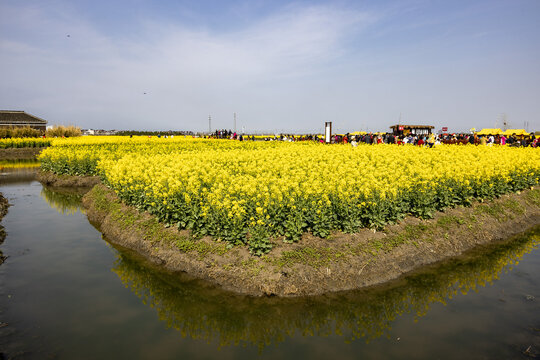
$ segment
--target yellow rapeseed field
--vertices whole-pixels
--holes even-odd
[[[533,148],[512,148],[503,146],[443,145],[434,148],[390,145],[363,145],[356,147],[344,145],[327,145],[311,142],[288,143],[278,142],[242,142],[238,141],[184,138],[110,137],[84,137],[69,139],[58,139],[41,154],[42,169],[62,174],[81,175],[99,175],[126,203],[151,212],[166,224],[188,229],[196,236],[209,235],[233,244],[247,243],[254,254],[266,253],[270,248],[269,237],[280,236],[292,241],[297,240],[306,231],[325,238],[333,230],[354,232],[363,227],[380,228],[409,214],[429,218],[435,211],[461,204],[469,204],[475,199],[490,198],[536,185],[540,176],[540,152]]]

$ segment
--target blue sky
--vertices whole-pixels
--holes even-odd
[[[0,8],[0,109],[24,110],[56,124],[75,125],[85,128],[206,131],[210,114],[213,128],[233,128],[233,113],[237,112],[237,129],[246,131],[307,132],[321,131],[325,121],[332,121],[337,131],[386,130],[400,119],[402,123],[429,124],[455,131],[500,126],[503,113],[511,127],[522,128],[527,122],[530,131],[540,129],[540,0],[487,1],[256,1],[31,1],[1,0]]]

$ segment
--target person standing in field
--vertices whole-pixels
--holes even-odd
[[[480,139],[480,144],[482,145],[486,145],[487,143],[486,137],[485,136],[481,136]]]
[[[433,133],[431,134],[430,135],[430,136],[428,140],[428,144],[430,148],[432,148],[435,142],[435,137]]]
[[[366,135],[366,144],[371,145],[372,143],[372,139],[371,134],[372,133]]]

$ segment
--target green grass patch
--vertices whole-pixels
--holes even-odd
[[[483,204],[476,207],[474,211],[474,215],[481,215],[495,218],[499,222],[515,218],[516,215],[520,215],[524,214],[525,210],[521,204],[517,201],[512,199],[508,199],[500,203]]]
[[[92,199],[94,207],[98,210],[102,211],[109,212],[115,209],[119,209],[120,204],[116,202],[110,201],[107,198],[108,190],[101,186],[96,186],[90,191],[89,195]]]
[[[526,196],[526,201],[533,205],[540,206],[540,189],[535,188],[527,192],[525,198]]]
[[[243,260],[241,263],[241,267],[248,271],[251,276],[257,276],[264,268],[264,264],[260,262],[258,258],[252,258],[247,260]]]
[[[523,207],[518,201],[511,199],[504,201],[502,205],[505,209],[509,211],[510,214],[516,214],[521,215],[525,213],[525,209]]]
[[[329,265],[333,262],[344,259],[346,255],[346,252],[341,251],[327,247],[320,248],[306,247],[305,248],[288,251],[284,251],[279,258],[271,260],[274,264],[281,268],[287,266],[291,266],[295,264],[301,264],[310,266],[316,268],[324,267]]]
[[[448,229],[455,226],[464,224],[465,220],[464,219],[454,215],[447,215],[440,217],[437,221],[437,226],[442,227],[440,228]]]
[[[407,243],[412,243],[418,246],[418,242],[433,226],[423,223],[415,225],[406,225],[402,232],[398,234],[377,241],[373,243],[374,247],[380,250],[387,252],[400,245]],[[382,246],[379,246],[378,242],[382,243]]]
[[[186,253],[191,252],[197,252],[201,258],[210,254],[214,254],[223,255],[229,251],[225,244],[220,243],[212,244],[196,240],[189,239],[185,237],[183,237],[174,243],[176,248],[182,252]]]
[[[492,217],[500,221],[504,220],[506,218],[506,214],[505,207],[501,204],[497,204],[493,203],[491,204],[485,205],[481,205],[477,206],[474,210],[474,214],[484,216]]]

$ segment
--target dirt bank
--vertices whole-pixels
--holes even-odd
[[[101,182],[99,177],[95,176],[79,176],[57,175],[51,172],[39,171],[36,176],[36,180],[40,182],[45,185],[55,187],[64,187],[62,188],[71,187],[86,187],[90,188],[97,184]]]
[[[268,295],[287,296],[302,296],[354,289],[383,283],[426,265],[457,256],[477,246],[494,242],[524,231],[540,223],[540,189],[528,190],[483,203],[477,203],[471,207],[460,207],[436,214],[433,220],[421,220],[409,217],[397,225],[388,226],[384,231],[376,232],[367,229],[355,234],[334,233],[327,239],[320,239],[307,234],[296,244],[285,244],[279,239],[273,240],[274,248],[270,253],[260,258],[251,256],[246,248],[236,247],[228,250],[226,244],[207,238],[196,240],[191,238],[189,232],[166,228],[153,217],[121,203],[113,192],[102,185],[96,185],[83,199],[88,217],[111,242],[136,251],[153,262],[174,271],[185,272],[234,292],[256,296]]]
[[[36,160],[38,156],[44,148],[9,148],[5,149],[0,149],[0,160]]]
[[[0,222],[7,213],[9,205],[8,201],[5,197],[4,198],[2,193],[0,193]],[[1,224],[0,226],[0,245],[4,242],[6,235],[4,228]],[[1,250],[0,251],[0,265],[3,263],[6,257],[4,257]]]

